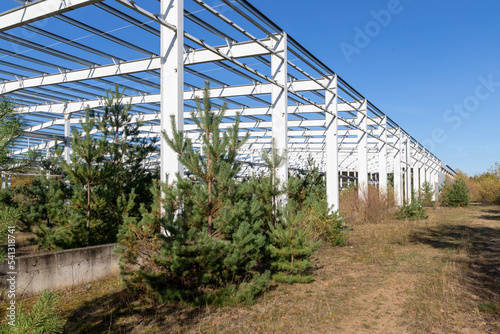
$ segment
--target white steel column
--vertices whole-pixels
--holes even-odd
[[[397,141],[396,145],[397,149],[394,156],[394,194],[396,198],[396,202],[399,206],[403,206],[403,198],[402,175],[401,171],[402,149],[402,145],[401,130],[402,129],[398,128],[395,137]]]
[[[367,113],[367,100],[365,99],[362,103],[358,112],[357,110],[357,124],[360,129],[357,130],[358,144],[357,150],[358,152],[358,195],[363,199],[365,194],[365,189],[367,189],[368,183],[368,177],[367,154]]]
[[[281,182],[287,183],[288,179],[288,112],[287,83],[287,36],[284,32],[280,37],[279,41],[274,41],[273,49],[276,52],[271,55],[271,69],[272,79],[275,80],[285,88],[284,89],[276,85],[272,85],[272,132],[275,148],[279,154],[284,154],[284,164],[278,170],[278,177]]]
[[[49,160],[51,156],[51,152],[49,147],[46,147],[46,159]],[[49,180],[51,174],[50,173],[50,169],[48,169],[44,172],[46,172],[46,176]]]
[[[415,160],[415,162],[413,166],[413,191],[415,196],[418,197],[419,195],[419,188],[420,190],[419,183],[419,171],[418,164]]]
[[[431,166],[430,162],[428,158],[425,159],[427,159],[426,164],[426,181],[430,183],[432,186],[431,173],[431,169],[430,165]]]
[[[1,172],[1,180],[2,178],[1,183],[2,181],[1,187],[2,189],[6,189],[6,174],[5,172]]]
[[[405,199],[406,203],[410,203],[411,201],[411,194],[412,190],[411,185],[411,151],[410,138],[405,136],[405,163],[406,161],[405,168]]]
[[[326,180],[327,202],[329,207],[333,206],[334,211],[339,209],[339,179],[338,156],[338,122],[337,101],[338,103],[337,94],[337,76],[335,75],[328,84],[327,88],[331,89],[333,93],[327,90],[325,91],[326,110],[328,111],[326,114],[326,164]]]
[[[381,127],[381,131],[380,138],[382,140],[381,145],[379,152],[379,189],[380,193],[387,194],[387,136],[387,117],[384,115],[382,119],[380,127]]]
[[[435,164],[433,164],[433,169],[431,173],[432,183],[434,189],[434,193],[433,200],[437,201],[438,199],[438,179],[439,175],[437,171],[435,169]]]
[[[425,164],[423,163],[421,163],[419,171],[419,187],[422,188],[422,186],[425,181]]]
[[[70,138],[71,132],[70,134],[71,122],[71,113],[67,112],[65,112],[64,117],[64,136],[65,140],[64,153],[64,158],[67,164],[71,163],[70,162]]]
[[[177,27],[175,32],[163,25],[160,26],[161,32],[161,129],[166,132],[169,137],[172,137],[171,120],[171,116],[175,116],[175,124],[178,130],[183,130],[184,119],[183,115],[184,107],[184,102],[183,98],[184,90],[183,44],[184,26],[184,0],[161,0],[161,17],[169,23]],[[170,181],[174,179],[176,173],[183,174],[183,168],[178,159],[177,155],[167,144],[163,137],[161,140],[161,181],[166,182],[166,174],[169,174]]]

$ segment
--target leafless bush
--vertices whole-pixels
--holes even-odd
[[[340,212],[348,225],[353,224],[380,223],[386,221],[391,218],[396,210],[393,187],[389,187],[387,193],[380,192],[378,188],[373,185],[369,185],[360,192],[357,187],[350,187],[341,191],[340,196]]]

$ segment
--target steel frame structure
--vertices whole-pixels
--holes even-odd
[[[231,127],[238,112],[241,116],[240,134],[250,133],[250,137],[239,155],[245,166],[243,172],[248,173],[262,166],[261,152],[274,146],[286,154],[286,164],[278,170],[281,180],[287,180],[289,168],[304,169],[310,156],[326,174],[328,202],[338,208],[339,181],[356,171],[358,184],[365,185],[376,179],[382,191],[386,191],[387,175],[393,173],[397,202],[409,201],[412,190],[417,190],[425,180],[437,185],[439,172],[453,175],[453,170],[444,167],[439,159],[326,65],[245,0],[222,0],[215,6],[200,0],[47,0],[29,1],[14,0],[0,4],[0,26],[0,94],[9,96],[16,102],[16,112],[24,115],[29,126],[13,148],[12,155],[19,156],[30,150],[49,150],[58,143],[64,143],[66,158],[70,153],[70,131],[84,119],[84,111],[88,106],[98,113],[102,111],[105,92],[118,84],[127,91],[122,101],[133,105],[134,120],[142,120],[141,137],[159,137],[162,130],[170,133],[170,116],[175,116],[177,127],[199,144],[199,134],[189,113],[195,107],[194,98],[201,95],[204,80],[211,81],[211,96],[216,107],[226,103],[228,107],[222,128]],[[151,157],[151,163],[159,163],[162,175],[184,172],[175,154],[161,139],[156,156]]]

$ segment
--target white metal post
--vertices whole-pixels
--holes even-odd
[[[425,178],[427,182],[433,186],[432,183],[431,176],[431,172],[430,161],[427,157],[426,160],[427,158],[426,167],[426,176]]]
[[[421,163],[419,171],[419,187],[422,188],[422,186],[425,181],[425,164]]]
[[[439,175],[435,168],[436,168],[434,163],[433,168],[433,169],[431,173],[432,182],[434,189],[434,195],[433,200],[436,201],[438,200],[438,181]]]
[[[5,172],[1,172],[1,178],[2,186],[1,184],[2,189],[5,189],[6,187],[6,174]]]
[[[419,183],[419,171],[418,164],[415,160],[415,162],[413,165],[413,191],[416,197],[417,196],[418,198],[419,192],[419,188],[420,190]]]
[[[357,130],[358,144],[357,150],[358,152],[358,195],[363,199],[365,195],[365,188],[367,191],[368,181],[368,176],[367,153],[367,112],[367,100],[363,100],[361,105],[357,114],[357,124],[360,129]]]
[[[381,141],[381,147],[379,151],[379,191],[383,194],[387,194],[387,117],[384,115],[382,118],[380,128],[381,126],[381,132],[380,137]]]
[[[273,46],[274,52],[271,56],[271,65],[272,79],[284,87],[284,89],[276,85],[272,85],[272,132],[275,148],[279,153],[285,155],[284,163],[278,170],[278,177],[281,182],[287,183],[288,179],[288,110],[287,71],[287,36],[284,32],[280,37],[279,41],[275,41]]]
[[[405,190],[405,197],[406,203],[410,203],[411,201],[411,169],[411,151],[410,138],[405,136]]]
[[[328,88],[334,92],[326,90],[325,94],[326,110],[328,111],[326,114],[326,164],[326,181],[327,201],[329,207],[333,206],[334,211],[339,209],[339,179],[338,156],[338,117],[337,105],[338,101],[337,96],[337,77],[336,75],[329,81],[327,89]]]
[[[184,69],[183,60],[184,14],[184,0],[161,0],[161,17],[169,23],[176,27],[176,32],[163,25],[160,26],[161,38],[161,130],[165,131],[169,137],[172,137],[171,120],[171,116],[175,116],[175,124],[178,130],[183,130],[184,118],[183,112],[184,110]],[[177,154],[167,144],[163,137],[161,140],[161,181],[165,183],[167,173],[171,181],[174,178],[176,173],[183,174],[183,168],[179,161]]]
[[[46,159],[49,160],[51,156],[50,148],[48,146],[46,149]],[[45,172],[47,179],[50,179],[51,174],[50,173],[50,169],[47,169]]]
[[[432,200],[435,200],[435,192],[436,190],[431,177],[431,163],[429,158],[427,157],[426,156],[426,161],[425,180],[430,184],[433,193]]]
[[[70,164],[70,138],[71,132],[70,134],[71,120],[71,113],[65,111],[64,116],[64,133],[65,143],[64,152],[64,156],[66,163]]]
[[[403,206],[403,194],[401,166],[402,154],[402,145],[401,130],[399,127],[395,135],[395,139],[397,140],[396,145],[397,149],[394,156],[394,193],[396,198],[396,202],[399,206]]]

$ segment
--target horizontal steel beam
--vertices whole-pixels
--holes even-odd
[[[25,78],[17,80],[4,82],[0,84],[0,95],[14,92],[22,89],[89,80],[137,73],[147,71],[160,70],[161,58],[156,56],[149,58],[124,62],[118,62],[114,64],[98,66],[77,70],[69,71],[62,71],[59,73],[42,75],[37,77]],[[233,58],[259,56],[263,55],[268,51],[255,42],[245,42],[225,46],[217,47],[220,53],[229,55]],[[192,50],[185,54],[185,65],[193,65],[208,62],[224,60],[224,58],[204,49]]]
[[[80,70],[68,71],[62,71],[59,73],[29,78],[23,78],[19,80],[4,82],[0,85],[0,94],[6,94],[23,89],[59,84],[102,78],[120,75],[136,73],[146,71],[156,70],[160,68],[160,58],[158,57],[144,59],[114,64],[111,65],[97,66]]]
[[[0,32],[1,32],[44,19],[56,15],[75,9],[103,1],[103,0],[43,0],[41,1],[31,2],[0,14]]]

